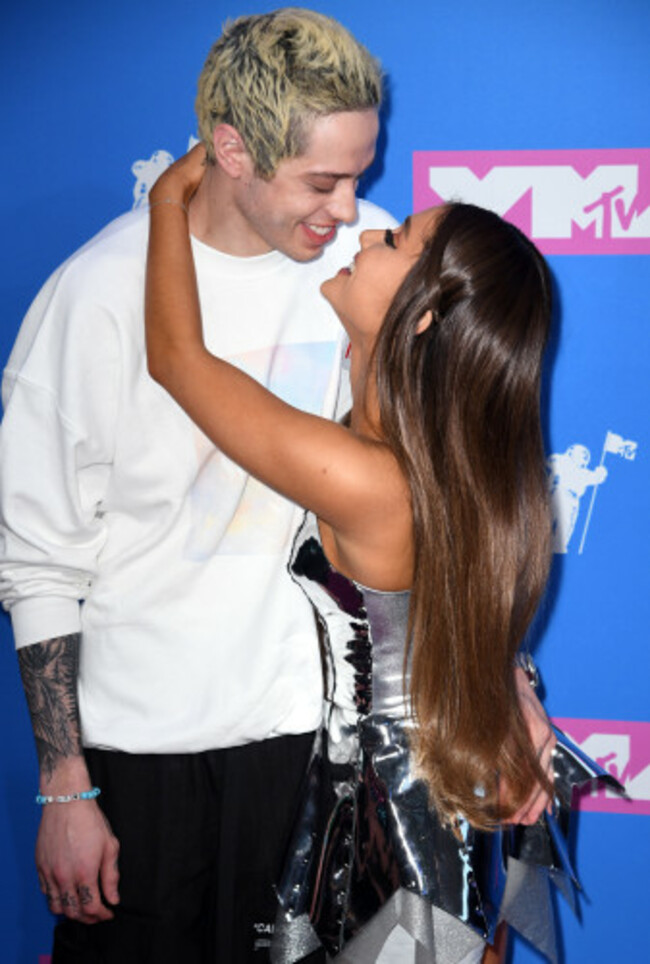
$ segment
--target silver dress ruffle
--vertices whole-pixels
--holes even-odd
[[[403,662],[410,593],[385,593],[359,586],[333,569],[322,552],[316,519],[308,512],[297,535],[289,567],[292,576],[311,600],[323,629],[327,686],[323,729],[317,735],[286,865],[277,891],[280,905],[271,954],[274,964],[293,964],[323,945],[336,962],[373,963],[394,927],[400,924],[412,937],[416,964],[457,964],[472,950],[493,939],[498,922],[506,920],[553,962],[557,956],[549,882],[557,884],[570,899],[575,879],[565,845],[573,786],[607,774],[558,732],[555,813],[532,827],[507,827],[487,834],[462,823],[455,833],[430,807],[425,784],[413,774],[408,735],[411,726],[405,703],[409,673]]]

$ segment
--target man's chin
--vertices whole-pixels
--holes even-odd
[[[276,238],[277,249],[291,259],[300,263],[314,261],[321,257],[324,249],[336,238],[337,232],[336,228],[332,228],[326,236],[320,236],[302,223],[287,239],[286,244],[282,243],[282,239]]]
[[[318,259],[322,254],[324,246],[313,247],[299,246],[295,245],[293,246],[280,249],[286,256],[295,261],[301,263],[307,263]]]

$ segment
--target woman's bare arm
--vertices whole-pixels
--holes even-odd
[[[338,530],[350,531],[365,523],[360,514],[384,511],[384,501],[391,496],[391,474],[399,486],[399,473],[387,448],[372,440],[360,438],[338,424],[305,413],[283,402],[239,369],[211,355],[204,344],[194,265],[184,205],[200,178],[200,153],[192,152],[159,180],[151,194],[151,220],[145,306],[147,353],[150,373],[176,400],[201,429],[229,457],[266,484],[297,503],[312,510]]]

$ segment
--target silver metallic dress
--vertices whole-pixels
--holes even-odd
[[[413,961],[422,964],[457,964],[492,940],[499,920],[505,920],[551,960],[555,960],[555,939],[549,882],[553,881],[572,901],[574,879],[566,848],[572,786],[607,775],[558,732],[559,743],[555,758],[555,814],[532,827],[517,826],[485,834],[461,823],[455,832],[429,807],[425,785],[412,773],[408,734],[410,723],[404,701],[403,661],[409,601],[409,592],[385,593],[360,586],[333,569],[322,551],[316,520],[309,512],[296,536],[289,571],[312,602],[324,633],[324,655],[327,684],[324,725],[317,737],[306,780],[304,794],[278,895],[280,904],[271,957],[276,964],[295,962],[323,946],[336,962],[373,963],[397,924],[413,937]]]

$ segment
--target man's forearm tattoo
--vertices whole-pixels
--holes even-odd
[[[76,633],[24,647],[18,650],[19,666],[32,722],[40,768],[44,777],[49,778],[59,762],[64,758],[81,755],[80,731],[77,692],[80,634]]]

